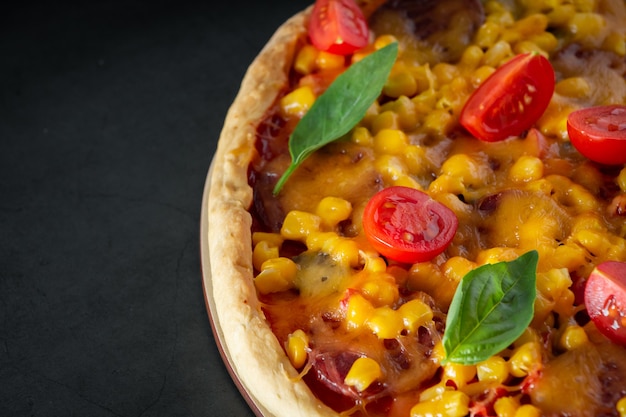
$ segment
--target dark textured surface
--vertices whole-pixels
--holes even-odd
[[[199,224],[203,186],[222,122],[247,66],[280,23],[309,3],[304,1],[246,2],[153,1],[132,1],[67,3],[25,1],[2,7],[0,21],[0,416],[252,416],[228,375],[213,340],[202,293],[199,248]]]

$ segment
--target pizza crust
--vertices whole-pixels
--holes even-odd
[[[310,8],[291,18],[278,29],[252,63],[245,75],[237,95],[227,114],[212,164],[208,205],[208,235],[212,289],[216,318],[221,327],[225,352],[237,378],[253,402],[257,404],[262,415],[317,416],[335,416],[339,415],[318,400],[303,381],[297,379],[297,374],[266,321],[256,294],[253,278],[251,238],[251,215],[247,212],[252,202],[252,190],[248,183],[248,165],[255,153],[256,127],[287,83],[289,70],[298,40],[306,34],[306,22]]]

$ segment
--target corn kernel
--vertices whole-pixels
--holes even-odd
[[[367,128],[362,126],[357,126],[352,132],[351,140],[355,143],[359,145],[368,146],[368,147],[373,146],[373,137]]]
[[[474,40],[478,47],[485,49],[490,47],[495,44],[500,35],[501,31],[501,26],[494,22],[490,21],[486,21],[478,30],[475,36]]]
[[[509,27],[513,25],[515,21],[515,19],[512,14],[511,11],[504,7],[501,11],[493,13],[488,16],[486,20],[497,24],[501,27]]]
[[[388,183],[392,183],[398,179],[408,174],[408,170],[402,158],[398,156],[388,155],[383,155],[375,159],[374,165],[376,169],[382,176],[384,180]]]
[[[372,315],[374,312],[374,306],[360,294],[352,294],[348,300],[346,311],[346,321],[348,329],[356,329],[362,327]]]
[[[625,167],[623,168],[622,168],[616,179],[617,184],[622,192],[626,192],[626,167]]]
[[[394,154],[399,155],[403,153],[408,143],[407,135],[402,130],[396,129],[381,129],[374,137],[374,148],[376,152],[383,154]]]
[[[419,399],[420,402],[424,402],[435,401],[441,398],[442,394],[446,391],[451,389],[451,388],[442,383],[440,383],[430,387],[426,389],[420,394]]]
[[[619,414],[619,417],[626,417],[626,396],[625,396],[618,400],[616,405],[616,409]]]
[[[384,306],[375,308],[373,313],[369,318],[366,324],[373,333],[377,335],[379,339],[392,339],[398,337],[404,328],[402,317],[394,310],[387,306]]]
[[[255,285],[258,291],[262,294],[285,291],[289,289],[293,288],[294,280],[298,270],[298,266],[290,259],[281,257],[279,258],[270,259],[264,262],[261,268],[261,271],[254,280]]]
[[[483,65],[490,66],[496,68],[504,63],[508,59],[514,54],[509,43],[505,41],[498,41],[486,51],[483,60]]]
[[[253,248],[253,265],[255,269],[260,271],[262,265],[266,260],[279,257],[279,248],[270,244],[268,241],[261,241]]]
[[[417,90],[419,94],[429,91],[434,92],[436,85],[436,78],[428,64],[425,64],[412,68],[412,74],[416,81],[417,85]]]
[[[345,384],[354,387],[361,392],[368,388],[371,384],[382,376],[382,372],[379,364],[373,359],[366,357],[359,357],[352,365],[344,380]]]
[[[504,261],[510,261],[518,258],[520,254],[514,248],[504,247],[495,247],[493,248],[485,249],[480,252],[477,257],[476,262],[479,265],[489,264],[493,264]]]
[[[348,219],[352,213],[352,204],[348,201],[344,199],[336,197],[330,197],[330,196],[322,199],[318,204],[316,210],[316,214],[322,219],[322,223],[330,227],[334,227],[340,222]]]
[[[603,16],[592,12],[581,12],[579,13],[575,13],[569,21],[568,26],[569,31],[574,35],[573,39],[581,43],[585,46],[594,47],[600,46],[604,39],[603,33],[606,27],[606,22]]]
[[[316,97],[311,87],[307,85],[308,86],[299,87],[280,99],[280,105],[281,113],[286,117],[296,117],[301,118],[308,111],[315,101]]]
[[[408,97],[403,95],[394,100],[389,102],[380,107],[383,111],[390,110],[397,114],[398,122],[399,125],[405,132],[413,130],[418,124],[418,116],[416,106],[414,102]]]
[[[450,381],[453,382],[457,389],[461,389],[470,381],[476,376],[476,366],[472,365],[464,365],[453,363],[447,363],[444,367],[444,373],[443,378],[446,383]]]
[[[546,178],[555,186],[553,191],[557,200],[563,205],[570,208],[576,213],[580,213],[597,210],[600,206],[594,195],[582,185],[575,183],[565,176],[559,175],[551,175]]]
[[[562,4],[553,8],[553,10],[549,11],[546,15],[548,18],[549,25],[558,27],[561,26],[566,26],[568,22],[572,19],[576,12],[575,6],[571,4]]]
[[[429,306],[420,300],[414,299],[404,304],[398,308],[398,312],[402,318],[404,328],[414,335],[418,328],[432,319],[433,313]]]
[[[512,375],[516,377],[523,377],[536,370],[541,368],[542,364],[542,358],[541,349],[538,343],[534,342],[531,342],[524,344],[515,350],[508,363],[509,365],[509,370]]]
[[[280,247],[285,239],[279,234],[277,233],[257,232],[252,233],[252,244],[255,245],[262,241],[267,241],[270,246]]]
[[[582,98],[589,97],[591,93],[591,88],[587,80],[583,77],[570,77],[562,80],[557,83],[555,87],[555,92],[564,96],[575,98]]]
[[[429,417],[433,416],[452,417],[462,417],[468,415],[469,411],[469,397],[463,391],[447,390],[441,394],[441,396],[429,401],[419,403],[412,407],[410,413],[411,417]]]
[[[582,12],[593,12],[596,8],[597,4],[597,0],[574,0],[573,2],[576,7],[576,10]]]
[[[515,54],[536,53],[540,54],[548,58],[548,53],[544,51],[541,47],[535,43],[529,40],[523,40],[515,43],[512,49]]]
[[[409,174],[421,176],[426,176],[429,174],[431,167],[430,161],[428,159],[425,151],[422,147],[414,145],[408,145],[405,149],[404,153],[406,166],[407,166]]]
[[[478,87],[481,84],[490,76],[495,72],[495,67],[486,65],[481,65],[474,71],[470,75],[470,82],[474,87]]]
[[[568,289],[572,284],[571,278],[567,269],[561,268],[563,269],[552,269],[546,272],[542,272],[538,273],[536,282],[537,290],[553,299],[560,297],[564,291]]]
[[[551,53],[558,47],[559,43],[558,39],[550,32],[544,32],[539,34],[531,36],[528,40],[533,43],[543,51],[547,53]]]
[[[581,230],[571,235],[573,239],[595,256],[606,259],[608,254],[611,249],[612,244],[606,235],[590,230]]]
[[[449,157],[443,164],[441,168],[441,174],[456,178],[460,178],[462,182],[465,186],[476,187],[476,188],[492,181],[494,177],[493,170],[487,165],[486,161],[476,159],[467,154],[456,154]]]
[[[505,12],[506,10],[502,3],[498,1],[494,0],[488,0],[482,3],[484,3],[484,9],[486,14],[488,15]]]
[[[399,176],[395,178],[391,184],[395,186],[402,186],[419,190],[423,190],[420,184],[414,178],[409,175],[404,174]]]
[[[294,70],[299,73],[303,75],[307,75],[313,72],[316,68],[316,59],[319,52],[314,46],[307,44],[300,49],[297,54],[295,59],[294,66]]]
[[[432,71],[435,76],[439,86],[450,83],[456,78],[460,76],[459,70],[456,66],[451,64],[445,63],[437,63],[432,69]]]
[[[423,128],[427,133],[431,134],[436,137],[443,137],[450,131],[452,126],[454,123],[454,119],[450,112],[444,109],[435,109],[427,114],[423,122]]]
[[[617,32],[612,32],[607,35],[603,42],[602,47],[606,50],[611,51],[622,57],[626,55],[626,39],[624,35]]]
[[[541,410],[538,408],[530,404],[523,404],[516,410],[515,417],[540,417],[541,415]]]
[[[470,89],[467,80],[462,77],[454,78],[449,84],[444,85],[440,90],[440,96],[435,105],[435,109],[442,109],[454,114],[459,114],[465,102]]]
[[[500,356],[493,356],[476,365],[477,376],[479,380],[501,384],[505,382],[510,374],[506,360]]]
[[[308,234],[305,240],[305,244],[309,250],[319,252],[323,251],[324,245],[330,240],[334,239],[338,237],[337,233],[333,232],[313,232]]]
[[[458,285],[458,282],[452,281],[444,275],[438,267],[429,262],[415,264],[410,268],[407,282],[407,286],[409,290],[423,291],[431,295],[439,305],[443,305],[447,306],[451,300]]]
[[[387,266],[385,260],[379,256],[367,256],[365,261],[365,265],[363,270],[366,272],[373,273],[386,272]]]
[[[387,110],[389,111],[384,111],[373,117],[370,130],[374,136],[380,131],[384,129],[399,129],[399,116],[395,112]]]
[[[494,410],[496,413],[497,417],[515,417],[515,413],[520,406],[518,401],[515,397],[506,396],[497,399],[494,404]]]
[[[443,348],[443,343],[440,341],[435,344],[435,345],[432,350],[431,359],[438,361],[436,362],[441,362],[445,357],[446,356],[444,346]]]
[[[424,91],[411,99],[415,106],[416,112],[422,116],[422,117],[427,114],[434,109],[436,103],[438,99],[438,94],[433,88],[428,90]]]
[[[401,96],[412,96],[417,93],[418,85],[412,74],[408,71],[404,70],[405,71],[398,71],[390,75],[383,89],[383,93],[390,97],[397,98]]]
[[[342,55],[332,54],[324,51],[320,51],[316,58],[316,65],[318,69],[325,70],[339,69],[345,66],[345,59]]]
[[[465,194],[466,188],[463,183],[461,178],[449,175],[441,175],[430,183],[428,190],[434,194],[450,193],[456,195],[460,195]]]
[[[548,19],[546,15],[542,13],[536,13],[527,16],[515,22],[513,26],[513,30],[519,33],[521,38],[525,38],[545,32],[548,26]]]
[[[307,360],[309,340],[307,335],[300,328],[289,335],[287,341],[287,353],[290,360],[292,364],[296,369],[300,369],[305,364]]]
[[[587,343],[589,339],[584,329],[580,326],[576,324],[566,326],[559,339],[559,347],[566,350],[571,350],[581,346]]]
[[[398,289],[394,278],[392,275],[385,273],[380,273],[376,274],[372,274],[361,286],[361,289],[365,297],[372,302],[373,306],[389,306],[396,302],[399,297]]]
[[[315,214],[294,210],[287,213],[281,229],[281,234],[284,238],[293,240],[302,241],[304,242],[306,238],[309,234],[320,230],[321,218]]]
[[[350,239],[337,236],[336,238],[329,239],[324,242],[322,246],[322,251],[331,255],[334,261],[340,264],[352,267],[358,266],[359,262],[359,248],[356,242]]]
[[[469,45],[465,50],[462,55],[459,63],[464,69],[471,70],[475,69],[479,66],[482,61],[484,53],[480,47],[476,45]]]
[[[519,183],[534,181],[543,177],[544,171],[544,166],[542,160],[536,157],[523,155],[511,166],[509,173],[509,178],[513,181]]]
[[[389,45],[390,44],[396,42],[398,42],[398,39],[394,36],[389,34],[385,34],[379,36],[375,39],[373,44],[375,49],[377,50]]]
[[[475,263],[463,257],[459,256],[455,256],[450,258],[445,262],[443,266],[443,270],[444,274],[452,280],[459,281],[469,272],[477,266]]]

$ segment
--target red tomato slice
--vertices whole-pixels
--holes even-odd
[[[594,269],[588,278],[584,294],[587,311],[591,319],[601,333],[608,337],[612,342],[626,346],[626,262],[608,261],[600,264]]]
[[[408,187],[395,186],[381,190],[371,198],[364,210],[363,219],[363,228],[368,239],[374,248],[384,256],[398,262],[409,263],[423,262],[433,258],[445,250],[452,240],[458,227],[458,220],[454,212],[444,205],[434,200],[425,193]]]
[[[626,105],[609,105],[582,109],[570,113],[567,123],[567,127],[571,143],[582,155],[596,162],[609,165],[617,165],[626,163]]]
[[[369,31],[367,22],[361,10],[354,0],[316,0],[309,22],[308,31],[311,42],[317,49],[340,55],[347,55],[367,45],[369,41]]]
[[[537,53],[519,54],[501,66],[476,89],[464,106],[461,112],[459,121],[470,133],[479,139],[490,142],[502,140],[512,136],[518,136],[528,129],[539,119],[546,109],[553,95],[555,84],[555,75],[552,65],[545,57]]]

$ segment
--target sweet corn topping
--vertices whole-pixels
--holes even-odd
[[[462,417],[467,415],[469,410],[469,397],[464,393],[460,391],[444,390],[441,395],[427,401],[419,403],[412,408],[410,413],[411,417],[428,417],[432,416],[453,417]]]
[[[307,361],[308,351],[309,338],[303,330],[299,329],[289,335],[287,341],[287,346],[286,350],[289,358],[293,366],[297,369],[302,368]]]
[[[342,198],[332,197],[328,196],[321,200],[318,205],[316,210],[316,214],[321,217],[322,221],[326,226],[331,228],[335,226],[340,222],[348,219],[352,212],[352,206],[350,202]]]
[[[500,356],[494,356],[476,365],[476,373],[479,381],[485,381],[503,384],[509,376],[509,370],[505,359]]]
[[[345,384],[354,387],[359,391],[363,391],[368,388],[371,384],[382,376],[381,368],[375,360],[367,357],[359,357],[352,365],[344,380]]]
[[[528,342],[516,349],[509,361],[509,368],[511,375],[518,377],[522,377],[526,376],[533,371],[535,371],[541,367],[542,359],[541,349],[538,343]]]
[[[316,98],[311,86],[303,86],[289,93],[280,100],[280,104],[282,113],[286,118],[292,116],[300,118],[304,115],[313,104]]]
[[[350,132],[315,152],[294,174],[276,199],[254,197],[259,230],[252,235],[254,282],[264,309],[293,366],[305,373],[313,355],[332,354],[345,348],[358,356],[341,382],[356,396],[354,409],[380,417],[368,408],[370,387],[380,391],[374,395],[397,395],[397,415],[426,416],[468,416],[529,417],[560,414],[566,405],[572,379],[582,379],[586,389],[578,390],[575,410],[583,415],[616,414],[626,417],[626,400],[614,392],[626,390],[626,360],[616,359],[616,384],[608,388],[595,380],[606,360],[598,353],[606,343],[585,316],[580,288],[596,264],[608,260],[626,261],[626,167],[603,167],[585,160],[569,143],[567,115],[580,108],[608,104],[626,104],[624,6],[623,0],[488,0],[482,2],[485,17],[473,22],[468,8],[457,11],[442,9],[450,28],[417,39],[410,28],[416,25],[391,7],[377,12],[370,45],[347,57],[320,52],[304,39],[297,45],[292,66],[293,85],[278,101],[275,109],[258,133],[269,152],[251,166],[259,178],[273,178],[287,166],[287,137],[319,95],[344,68],[392,42],[399,42],[399,54],[380,97]],[[473,366],[441,362],[446,356],[441,342],[451,301],[464,275],[482,265],[514,260],[531,249],[539,253],[533,321],[509,348]],[[514,55],[528,52],[539,53],[550,60],[557,74],[555,92],[546,111],[527,132],[500,142],[488,143],[477,140],[459,126],[459,115],[470,94]],[[363,233],[363,210],[377,190],[399,184],[424,191],[454,212],[460,224],[452,244],[437,258],[409,265],[388,260],[375,251]],[[585,398],[611,398],[608,406]],[[565,375],[564,382],[552,375]]]
[[[269,259],[264,262],[261,267],[261,272],[255,277],[255,284],[258,291],[263,294],[285,291],[293,287],[294,279],[297,273],[298,267],[290,258],[278,257],[280,258]]]
[[[626,396],[624,396],[617,402],[616,406],[617,412],[618,412],[620,417],[626,417]]]

